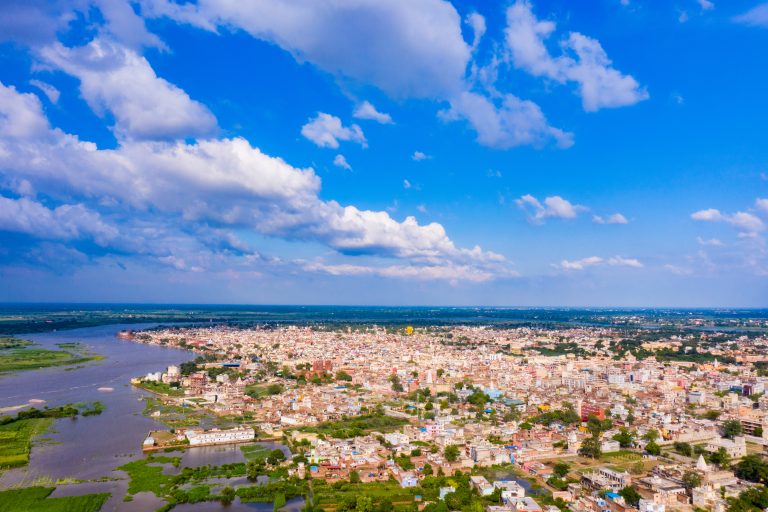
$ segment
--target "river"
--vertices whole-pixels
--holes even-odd
[[[85,480],[109,477],[121,480],[58,486],[52,497],[110,491],[112,495],[101,511],[141,511],[157,509],[164,503],[152,494],[140,493],[130,502],[123,502],[127,487],[126,474],[113,468],[142,457],[141,444],[148,431],[165,427],[142,414],[146,392],[129,385],[130,378],[165,369],[169,365],[177,365],[194,357],[192,352],[119,340],[114,334],[123,329],[146,329],[156,324],[111,325],[18,336],[36,342],[39,347],[58,350],[57,343],[80,342],[87,350],[105,356],[104,360],[85,363],[84,367],[73,370],[57,367],[26,371],[0,376],[0,408],[22,406],[36,400],[44,400],[44,405],[52,407],[69,403],[101,401],[106,408],[101,415],[58,420],[44,437],[52,440],[33,445],[29,466],[9,470],[0,475],[0,490],[19,485],[30,485],[42,478],[60,479],[69,478]],[[191,448],[185,451],[182,464],[191,466],[212,465],[245,461],[237,446]],[[175,507],[180,511],[209,511],[272,510],[272,504],[242,504],[236,502],[227,507],[216,502]],[[291,500],[287,510],[301,509],[301,500]],[[99,391],[99,388],[112,388],[112,391]]]

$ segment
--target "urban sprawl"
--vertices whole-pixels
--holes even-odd
[[[166,328],[119,334],[133,342],[188,349],[196,352],[196,360],[134,378],[133,384],[155,392],[156,417],[169,408],[237,419],[237,425],[221,428],[192,425],[151,432],[144,441],[145,450],[272,439],[288,445],[292,454],[261,463],[283,467],[290,478],[329,483],[347,482],[362,486],[394,481],[400,489],[436,487],[430,497],[414,494],[412,507],[429,510],[525,511],[624,512],[760,510],[767,507],[768,455],[768,336],[738,332],[589,326],[560,328],[452,326],[421,327],[360,325],[330,326]],[[364,511],[381,505],[381,495],[350,505]]]

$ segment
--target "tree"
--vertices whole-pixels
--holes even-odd
[[[264,474],[265,467],[262,462],[253,461],[253,462],[248,463],[246,470],[246,475],[249,480],[253,481],[257,480],[260,475]]]
[[[278,449],[273,449],[269,454],[266,459],[267,463],[274,465],[278,464],[286,459],[285,455],[282,451]]]
[[[760,487],[750,489],[741,493],[737,498],[729,500],[729,505],[728,512],[753,512],[763,510],[768,508],[768,487]]]
[[[402,392],[405,390],[404,389],[397,374],[393,374],[389,377],[389,381],[390,381],[392,386],[392,390],[396,392]]]
[[[444,451],[444,455],[447,461],[454,462],[458,460],[460,452],[458,446],[454,445],[447,445]]]
[[[657,456],[661,454],[661,448],[655,441],[651,441],[646,444],[645,449],[646,452],[651,455]]]
[[[220,492],[221,500],[222,504],[227,505],[231,504],[235,497],[235,490],[229,486],[225,486]]]
[[[656,429],[651,429],[643,435],[643,439],[647,441],[652,442],[656,441],[659,437],[659,433]]]
[[[635,488],[631,486],[627,486],[620,490],[619,493],[630,506],[637,507],[641,498],[640,494],[638,492]]]
[[[355,484],[361,483],[361,479],[359,473],[354,470],[350,472],[349,479],[350,483]]]
[[[758,426],[754,428],[753,435],[756,437],[762,437],[763,435],[763,428]]]
[[[422,471],[423,475],[427,476],[431,476],[433,473],[433,469],[431,465],[427,463],[425,463],[423,468]]]
[[[693,454],[693,449],[689,443],[683,442],[675,442],[673,446],[674,450],[678,453],[685,456],[691,457]]]
[[[686,471],[682,478],[682,482],[685,488],[689,491],[700,486],[702,482],[702,478],[698,473],[691,471]]]
[[[728,467],[730,462],[730,456],[725,448],[721,447],[715,452],[710,456],[710,461],[715,464],[724,469]]]
[[[352,377],[349,373],[339,370],[336,374],[335,378],[339,381],[353,381]]]
[[[603,424],[601,420],[592,414],[588,419],[587,424],[587,428],[590,433],[594,436],[598,436],[602,432],[603,428]]]
[[[588,438],[583,441],[579,450],[579,454],[586,457],[590,457],[594,459],[600,458],[602,454],[600,438],[593,436]]]
[[[768,464],[763,458],[758,455],[746,455],[735,467],[734,472],[737,477],[753,482],[766,484],[768,481]]]
[[[358,496],[356,501],[355,512],[373,512],[373,505],[372,498],[368,496]]]
[[[564,478],[568,473],[570,469],[570,465],[566,463],[562,462],[557,462],[553,467],[553,473],[560,478]]]
[[[722,435],[727,438],[732,439],[737,436],[741,435],[743,433],[743,429],[740,421],[735,419],[724,421],[722,428]]]
[[[626,448],[631,447],[634,441],[634,433],[625,427],[621,427],[619,433],[613,436],[613,439],[619,442],[622,448]]]

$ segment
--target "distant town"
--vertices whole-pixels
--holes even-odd
[[[768,474],[768,360],[766,335],[712,330],[654,329],[596,326],[554,328],[470,326],[315,326],[243,328],[226,326],[166,328],[118,333],[125,342],[181,348],[196,352],[195,360],[134,377],[132,384],[154,393],[145,413],[172,427],[148,433],[142,444],[145,451],[184,446],[242,443],[257,439],[280,441],[290,448],[293,458],[273,460],[291,478],[332,483],[349,482],[362,486],[394,481],[400,489],[437,487],[429,495],[413,495],[419,510],[484,509],[488,511],[661,512],[676,510],[749,510],[764,493]],[[377,493],[371,507],[381,505],[383,498]],[[206,426],[194,418],[208,418]]]

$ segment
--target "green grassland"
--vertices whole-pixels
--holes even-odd
[[[23,466],[28,463],[33,439],[47,430],[54,420],[50,418],[39,418],[37,419],[29,419],[17,421],[4,425],[0,425],[0,468],[9,468]]]
[[[374,413],[373,414],[342,418],[341,420],[324,422],[311,427],[304,427],[299,430],[306,432],[311,432],[337,438],[349,438],[364,435],[374,431],[381,432],[390,432],[398,429],[405,424],[410,423],[406,419],[387,416],[383,414]]]
[[[425,495],[425,490],[420,487],[412,488],[403,488],[395,481],[377,482],[354,484],[346,482],[341,482],[334,484],[329,484],[322,480],[313,480],[312,485],[314,505],[326,510],[346,509],[345,503],[356,503],[357,496],[365,496],[371,498],[375,505],[379,505],[385,500],[390,502],[394,505],[408,505],[413,504],[416,495]]]
[[[180,397],[184,396],[184,391],[180,387],[176,387],[160,382],[142,381],[134,385],[151,392],[171,397]]]
[[[91,494],[69,497],[47,498],[55,489],[51,487],[31,487],[19,489],[9,490],[0,492],[0,512],[98,512],[109,497],[110,493]]]
[[[151,492],[160,497],[169,493],[175,477],[163,473],[163,465],[169,463],[177,466],[180,462],[180,457],[171,457],[151,456],[144,459],[137,460],[116,468],[127,472],[130,478],[128,489],[128,494],[135,494],[141,492]]]
[[[100,359],[104,358],[98,355],[85,352],[72,352],[61,350],[52,350],[37,348],[15,348],[0,350],[0,374],[5,373],[43,368],[55,366],[72,365]]]
[[[243,452],[244,456],[248,462],[261,462],[265,461],[267,457],[270,453],[273,450],[267,446],[256,444],[251,445],[241,445],[239,449]]]

